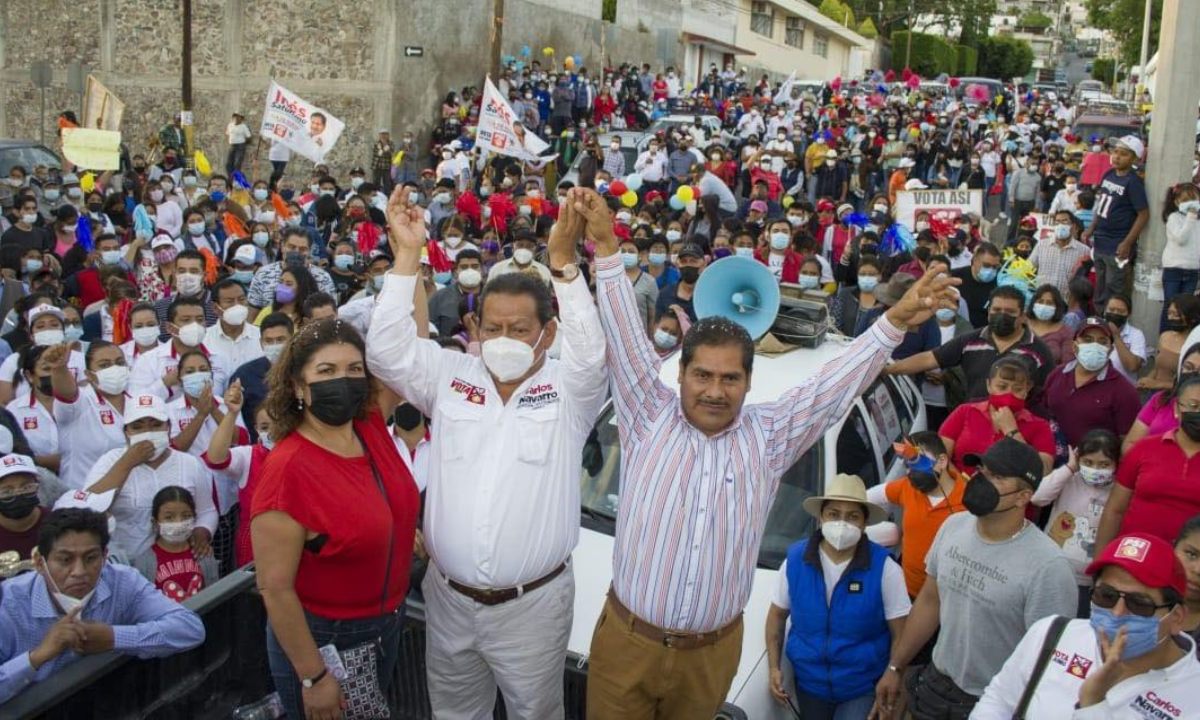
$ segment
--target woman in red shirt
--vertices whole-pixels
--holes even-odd
[[[379,684],[386,694],[396,663],[418,508],[418,492],[408,468],[399,455],[376,403],[375,390],[366,366],[364,341],[353,326],[331,317],[308,325],[293,339],[271,371],[269,394],[264,403],[274,422],[271,434],[278,442],[267,458],[253,499],[251,534],[260,590],[268,613],[267,650],[273,680],[289,718],[341,717],[342,690],[328,671],[318,648],[332,643],[340,652],[376,641]]]
[[[612,97],[609,86],[604,86],[595,101],[593,111],[593,123],[598,126],[611,124],[613,114],[617,107],[616,100]]]
[[[1055,448],[1053,432],[1048,421],[1031,413],[1024,404],[1033,386],[1031,371],[1025,360],[1015,356],[998,358],[991,366],[987,383],[989,396],[987,400],[962,404],[951,412],[938,431],[955,467],[962,472],[968,471],[964,459],[969,454],[983,454],[994,443],[1005,437],[1011,437],[1027,444],[1037,450],[1048,474],[1052,464]]]

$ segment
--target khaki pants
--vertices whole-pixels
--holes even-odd
[[[612,611],[610,599],[606,604],[596,626],[591,644],[588,675],[587,714],[589,720],[706,720],[714,715],[726,697],[739,664],[742,647],[743,629],[740,618],[732,631],[709,646],[684,650],[669,648],[635,632]]]

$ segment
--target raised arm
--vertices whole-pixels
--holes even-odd
[[[48,348],[43,354],[42,359],[51,369],[51,379],[53,394],[56,400],[68,403],[74,403],[78,398],[78,386],[73,373],[67,365],[70,354],[70,345],[65,343]]]
[[[660,361],[641,322],[635,294],[621,262],[608,208],[598,194],[587,189],[575,188],[568,200],[587,218],[587,233],[596,243],[596,257],[597,301],[607,349],[613,399],[619,417],[629,431],[636,433],[641,425],[635,421],[652,419],[675,394],[658,379]]]
[[[237,418],[241,411],[244,403],[240,379],[234,381],[225,392],[224,398],[227,411],[210,438],[209,444],[205,454],[206,464],[213,468],[222,468],[226,466],[230,457],[230,450],[238,433]]]
[[[389,240],[396,260],[392,271],[388,274],[373,311],[367,338],[367,360],[373,374],[394,391],[407,399],[427,415],[431,414],[439,380],[444,369],[464,357],[460,354],[442,350],[435,342],[419,337],[414,318],[414,298],[419,289],[419,267],[421,250],[425,243],[425,227],[423,213],[419,207],[410,204],[406,193],[397,186],[388,202]]]

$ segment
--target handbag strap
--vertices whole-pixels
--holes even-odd
[[[389,546],[386,564],[384,582],[381,590],[380,615],[385,614],[385,606],[393,561],[394,549],[395,517],[391,515],[390,501],[383,480],[374,460],[367,443],[356,426],[354,432],[362,447],[374,480],[384,500],[384,504],[392,518],[392,526],[389,535]]]
[[[1055,616],[1051,623],[1039,653],[1037,660],[1018,705],[1013,715],[1013,720],[1023,720],[1040,681],[1069,619],[1063,616]]]

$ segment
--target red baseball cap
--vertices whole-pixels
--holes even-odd
[[[1102,332],[1108,337],[1110,341],[1114,340],[1112,331],[1107,321],[1097,317],[1089,317],[1079,326],[1074,335],[1077,340],[1083,333],[1092,330],[1097,330]]]
[[[836,208],[835,204],[831,200],[823,199],[818,202],[817,207],[818,212],[833,212]]]
[[[1171,544],[1162,538],[1143,533],[1132,533],[1117,537],[1106,546],[1103,551],[1085,570],[1088,575],[1097,575],[1105,566],[1116,565],[1130,573],[1135,579],[1151,588],[1172,588],[1182,596],[1186,595],[1187,584],[1186,573]]]

